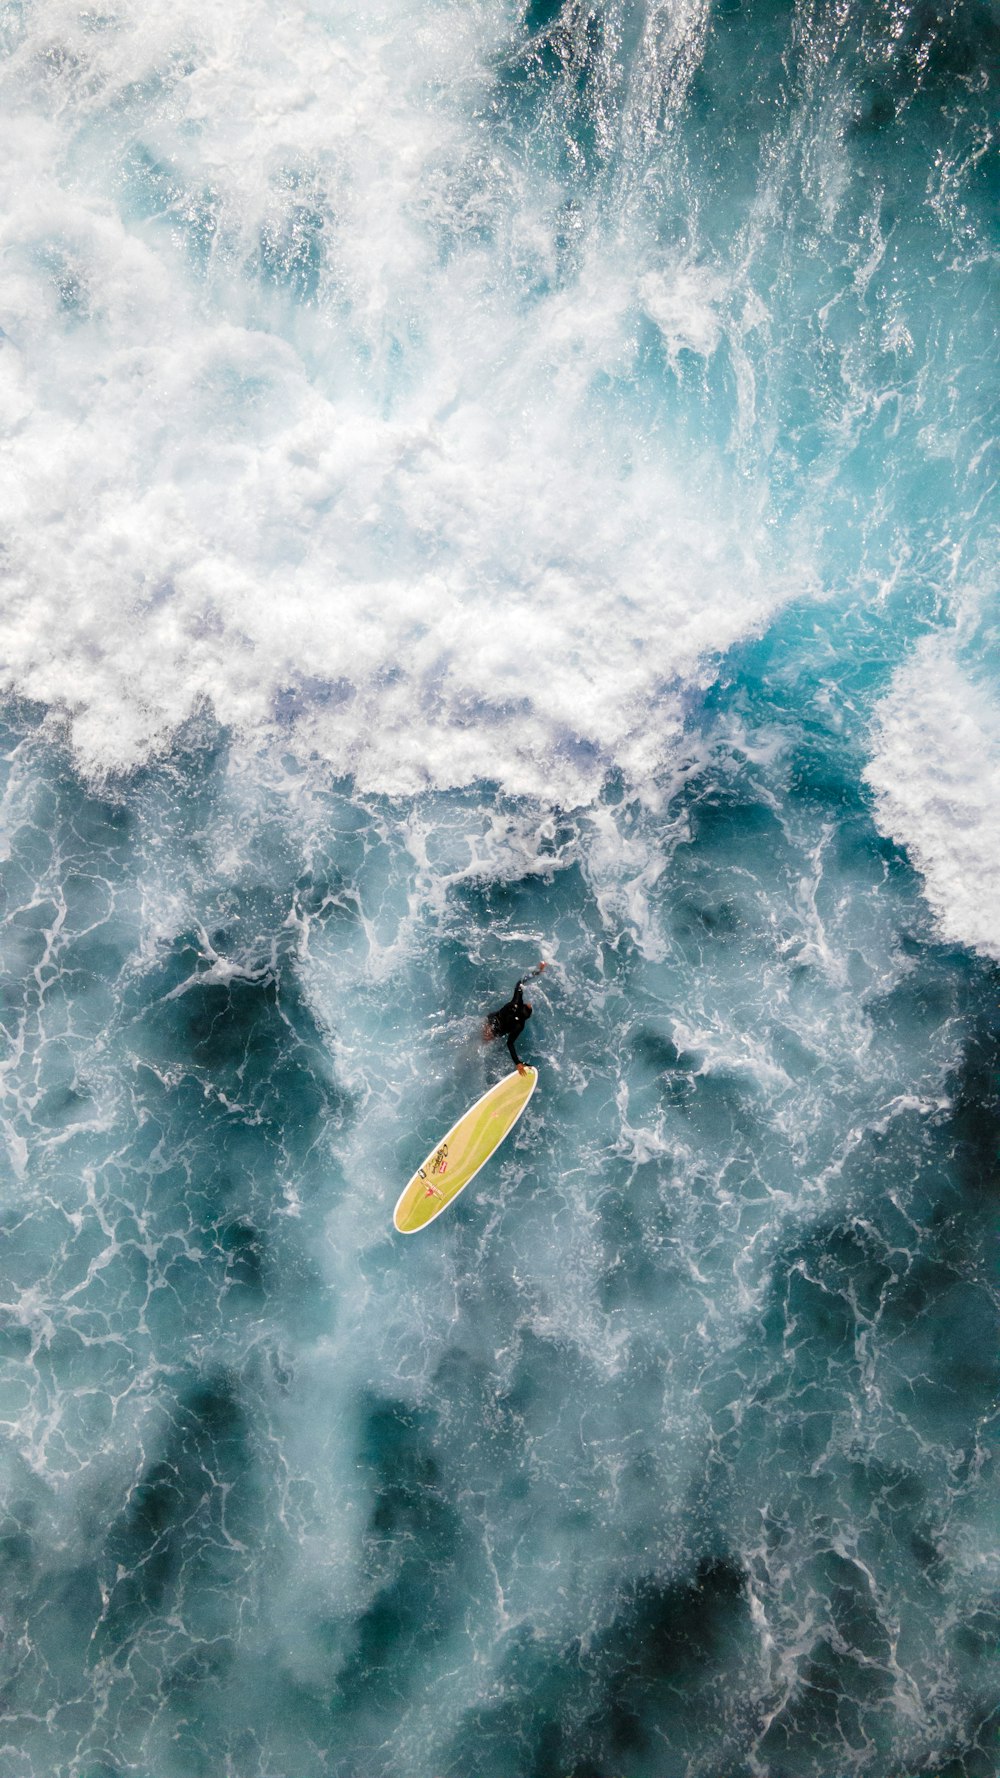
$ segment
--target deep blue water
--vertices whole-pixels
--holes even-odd
[[[3,758],[0,1109],[0,1778],[995,1778],[1000,1768],[997,1203],[1000,1190],[1000,659],[996,607],[996,9],[980,4],[422,0],[280,9],[269,0],[87,10],[52,1],[0,6]],[[522,1046],[541,1082],[515,1137],[445,1216],[412,1241],[393,1233],[391,1206],[430,1144],[506,1065],[475,1041],[480,1019],[541,956],[550,960]]]

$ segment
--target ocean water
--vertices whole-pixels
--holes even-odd
[[[1000,1771],[1000,1278],[1000,632],[996,600],[997,10],[975,0],[339,0],[4,2],[0,7],[2,899],[0,1014],[0,1776],[30,1778],[991,1778]],[[412,1241],[392,1231],[395,1196],[432,1141],[506,1066],[475,1041],[479,1020],[541,956],[550,960],[522,1046],[541,1082],[515,1137],[445,1217]]]

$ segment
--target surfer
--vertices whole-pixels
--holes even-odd
[[[540,975],[548,967],[544,961],[518,981],[510,1001],[487,1016],[483,1026],[483,1040],[488,1043],[498,1036],[506,1037],[509,1053],[520,1075],[528,1072],[516,1053],[515,1044],[532,1012],[532,1005],[523,998],[523,983]]]

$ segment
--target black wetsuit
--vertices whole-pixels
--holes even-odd
[[[506,1036],[508,1050],[516,1066],[521,1065],[514,1046],[525,1026],[529,1015],[523,1001],[523,984],[541,972],[536,968],[517,982],[512,998],[508,1003],[488,1015],[486,1025],[492,1036]]]

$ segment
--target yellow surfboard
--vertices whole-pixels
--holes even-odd
[[[528,1067],[524,1075],[514,1072],[489,1089],[463,1116],[424,1160],[401,1194],[394,1211],[395,1229],[404,1234],[415,1233],[435,1219],[463,1190],[484,1165],[521,1116],[537,1083],[537,1069]]]

